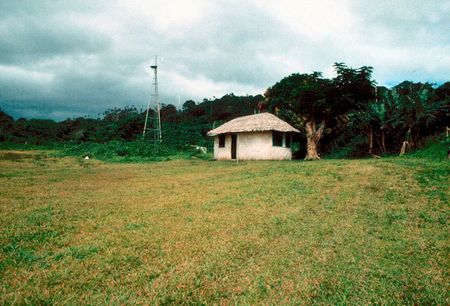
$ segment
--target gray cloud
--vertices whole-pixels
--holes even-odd
[[[58,17],[52,17],[45,20],[34,17],[25,17],[20,19],[10,18],[2,20],[2,34],[0,37],[0,62],[6,64],[26,64],[55,56],[73,55],[82,54],[89,54],[106,51],[109,46],[109,42],[108,38],[91,32],[87,29],[67,22]]]
[[[375,77],[380,84],[394,84],[405,79],[438,82],[446,81],[450,72],[450,42],[449,29],[450,1],[345,1],[339,2],[327,0],[317,1],[193,1],[188,4],[181,0],[165,1],[27,1],[0,1],[0,107],[16,117],[20,116],[62,119],[86,114],[94,116],[109,108],[130,105],[145,108],[151,93],[151,72],[149,68],[156,53],[164,58],[160,62],[160,84],[161,100],[165,103],[177,104],[179,95],[181,100],[209,98],[232,92],[239,94],[257,94],[283,77],[294,72],[322,71],[331,76],[332,64],[337,61],[343,61],[352,66],[372,65],[375,69]]]

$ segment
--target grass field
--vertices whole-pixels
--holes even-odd
[[[323,160],[315,162],[217,162],[191,159],[152,163],[110,163],[66,157],[56,157],[44,151],[0,151],[0,303],[59,304],[272,304],[366,304],[370,303],[449,304],[449,181],[450,165],[449,161],[416,157],[351,160]]]

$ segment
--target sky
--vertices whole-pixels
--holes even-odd
[[[94,1],[0,0],[0,109],[17,118],[45,118],[59,120],[87,115],[95,117],[108,109],[133,105],[139,109],[146,107],[152,93],[152,66],[158,54],[158,83],[161,103],[178,106],[188,99],[199,101],[232,93],[239,95],[263,94],[266,89],[289,74],[322,71],[326,77],[332,77],[334,62],[343,62],[352,67],[374,66],[374,79],[381,85],[392,86],[404,80],[440,83],[450,80],[450,0],[251,0],[247,1],[181,0],[118,0]]]

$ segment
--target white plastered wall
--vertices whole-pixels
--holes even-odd
[[[214,159],[219,160],[230,160],[231,158],[231,135],[226,133],[225,138],[225,147],[221,148],[219,148],[219,136],[215,136],[214,139]]]
[[[292,157],[292,153],[291,148],[272,146],[272,131],[267,131],[265,132],[259,132],[237,133],[237,158],[240,160],[290,160]],[[214,141],[214,158],[218,160],[227,160],[231,159],[231,135],[227,134],[225,138],[225,148],[219,148],[219,136],[215,136]]]

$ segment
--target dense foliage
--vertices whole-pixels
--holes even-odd
[[[407,151],[416,149],[423,146],[428,136],[444,132],[450,124],[450,83],[448,82],[438,87],[428,83],[416,83],[405,81],[389,89],[385,87],[377,87],[376,99],[369,102],[367,109],[350,113],[345,123],[339,125],[339,130],[332,134],[329,150],[347,150],[350,155],[373,154],[399,153],[403,147]]]
[[[336,63],[335,68],[337,76],[331,80],[322,77],[321,73],[315,72],[311,74],[293,74],[283,79],[265,92],[266,101],[270,108],[289,121],[294,122],[296,126],[304,132],[307,140],[307,148],[306,159],[319,159],[318,150],[319,143],[326,128],[332,129],[342,117],[353,111],[365,111],[369,102],[375,99],[373,83],[371,79],[372,67],[362,67],[358,69],[352,69],[341,63]]]
[[[170,152],[190,152],[194,145],[212,148],[212,140],[205,135],[207,131],[235,117],[266,111],[275,113],[303,132],[296,136],[297,147],[296,157],[308,156],[312,143],[317,157],[329,154],[333,156],[366,156],[410,151],[423,145],[428,136],[443,132],[450,123],[450,82],[439,85],[406,81],[391,88],[376,86],[371,77],[372,67],[354,69],[338,62],[335,66],[337,76],[332,79],[324,78],[318,71],[311,74],[293,74],[276,83],[266,91],[265,96],[237,96],[229,94],[217,99],[205,99],[198,103],[188,99],[179,110],[172,105],[163,105],[161,110],[163,142],[157,149],[157,155],[166,155]],[[155,151],[154,146],[149,146],[152,142],[154,120],[149,121],[150,128],[145,139],[141,136],[145,118],[145,112],[134,107],[108,109],[100,118],[79,117],[57,122],[52,120],[19,118],[15,120],[0,109],[0,143],[2,147],[18,144],[53,146],[57,144],[77,145],[73,152],[84,152],[88,148],[102,151],[102,144],[117,156],[145,156]],[[154,113],[150,111],[150,118],[154,118]]]

